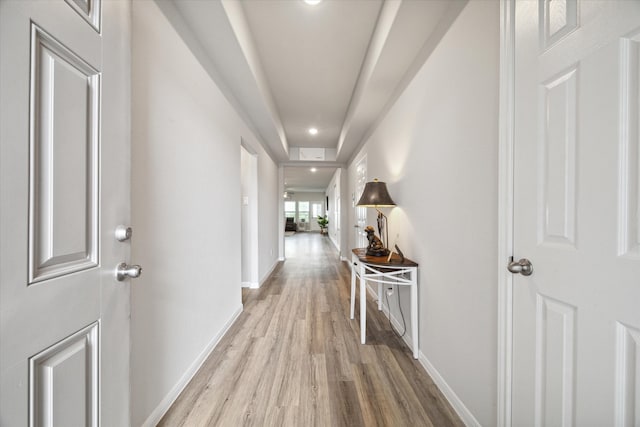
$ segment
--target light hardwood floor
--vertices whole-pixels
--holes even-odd
[[[160,426],[374,426],[463,426],[461,422],[435,385],[404,344],[389,328],[388,320],[379,312],[374,301],[368,304],[367,345],[359,344],[359,319],[349,320],[349,294],[350,272],[347,264],[339,261],[337,254],[328,237],[313,233],[299,233],[286,239],[286,261],[280,264],[261,289],[243,291],[244,311],[161,421]]]

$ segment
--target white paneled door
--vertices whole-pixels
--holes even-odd
[[[90,0],[0,0],[0,8],[0,360],[0,426],[125,426],[129,424],[129,283],[115,281],[114,268],[129,256],[129,241],[118,242],[113,235],[117,226],[129,222],[130,127],[129,122],[129,5],[125,2]]]
[[[640,426],[640,2],[627,0],[586,1],[570,0],[515,1],[515,112],[514,259],[527,258],[533,265],[533,275],[515,274],[513,286],[513,426]]]

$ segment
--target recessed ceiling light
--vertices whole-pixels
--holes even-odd
[[[304,2],[310,5],[315,5],[319,4],[322,0],[304,0]]]
[[[318,133],[318,129],[313,127],[308,129],[309,134],[314,135],[316,135]]]
[[[311,168],[310,170],[311,172],[315,172],[318,170],[315,168]]]

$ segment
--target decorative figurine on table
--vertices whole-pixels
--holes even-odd
[[[369,243],[367,248],[366,255],[373,256],[386,256],[389,254],[389,250],[385,248],[380,238],[375,235],[375,231],[372,226],[368,226],[363,230],[366,232]]]

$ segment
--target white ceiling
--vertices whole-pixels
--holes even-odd
[[[165,15],[231,103],[254,131],[275,161],[280,165],[301,166],[304,162],[294,161],[295,147],[320,147],[329,148],[326,165],[334,167],[347,164],[361,144],[370,134],[431,53],[468,0],[324,0],[316,6],[309,6],[301,0],[156,0]],[[316,136],[309,135],[307,131],[312,125],[320,130]],[[288,174],[305,173],[303,168],[289,168]]]
[[[316,6],[310,6],[302,1],[290,0],[242,1],[243,10],[246,16],[263,69],[290,146],[325,147],[335,149],[353,92],[382,4],[382,0],[325,1]],[[307,130],[314,125],[319,131],[316,136],[311,136]]]
[[[325,192],[337,168],[327,167],[315,167],[316,171],[312,173],[311,168],[307,166],[301,167],[284,167],[284,183],[285,191],[302,192]]]

